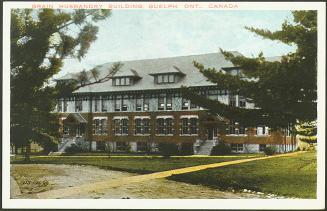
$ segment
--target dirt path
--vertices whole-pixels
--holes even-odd
[[[16,164],[11,166],[11,174],[17,182],[23,195],[15,195],[12,192],[12,198],[37,198],[36,194],[49,193],[56,190],[62,191],[69,187],[79,187],[85,185],[103,181],[127,179],[137,175],[129,173],[116,171],[106,170],[91,166],[69,165],[39,164],[26,164],[18,165]],[[99,189],[95,189],[91,191],[84,191],[76,192],[60,198],[104,198],[119,199],[123,198],[142,199],[183,199],[191,199],[195,198],[200,199],[205,199],[260,198],[269,198],[272,196],[253,194],[255,193],[237,193],[221,191],[200,185],[195,185],[173,181],[161,178],[135,183],[128,183],[128,184]]]

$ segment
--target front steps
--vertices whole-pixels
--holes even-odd
[[[66,148],[71,146],[72,144],[76,142],[76,139],[74,138],[63,138],[61,143],[58,147],[58,153],[62,153],[66,151],[65,150]]]
[[[197,145],[199,146],[196,146],[195,150],[195,154],[198,155],[210,155],[211,153],[212,148],[216,145],[216,140],[206,140],[201,142]]]

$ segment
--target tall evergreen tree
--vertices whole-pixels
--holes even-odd
[[[231,95],[239,95],[243,96],[250,102],[254,103],[255,109],[249,109],[229,106],[217,101],[211,100],[204,97],[193,92],[188,88],[184,88],[183,92],[184,96],[190,99],[196,104],[208,109],[213,113],[218,114],[228,119],[236,120],[245,126],[255,126],[259,124],[264,124],[274,128],[284,128],[290,125],[294,128],[298,121],[312,121],[316,119],[317,111],[316,112],[317,88],[316,82],[317,74],[317,15],[316,11],[293,11],[293,22],[285,21],[280,30],[274,31],[259,29],[251,27],[244,27],[248,30],[255,33],[265,39],[275,40],[290,45],[295,45],[297,48],[295,52],[291,52],[281,57],[280,61],[268,61],[261,52],[256,58],[249,58],[236,54],[221,50],[227,60],[231,61],[235,67],[241,69],[241,74],[235,75],[226,74],[222,71],[211,68],[206,68],[201,64],[195,61],[194,64],[205,77],[210,81],[217,84],[217,88],[224,90],[229,90]]]
[[[50,86],[49,81],[53,76],[59,72],[63,64],[63,60],[68,57],[72,57],[81,60],[86,54],[92,42],[96,41],[98,29],[95,23],[110,17],[111,10],[62,10],[44,9],[40,10],[22,9],[15,9],[11,11],[11,27],[10,31],[11,35],[11,54],[10,58],[11,68],[10,89],[11,87],[11,142],[17,146],[21,146],[26,147],[25,159],[29,161],[30,145],[31,141],[35,141],[39,143],[47,150],[55,145],[54,143],[58,135],[58,121],[57,114],[53,112],[56,104],[56,100],[63,90],[62,87]],[[101,80],[96,78],[93,82]],[[76,87],[79,85],[75,84],[71,87]]]

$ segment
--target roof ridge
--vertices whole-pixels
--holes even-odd
[[[116,61],[108,62],[98,65],[95,66],[101,66],[107,64],[118,62],[129,62],[146,61],[151,60],[166,59],[179,58],[195,56],[201,56],[213,54],[222,54],[219,52],[213,52],[211,53],[207,53],[195,54],[187,55],[183,55],[177,56],[179,55],[174,56],[162,57],[148,58],[140,59],[130,60]],[[240,53],[237,51],[229,51],[227,52],[236,53]]]

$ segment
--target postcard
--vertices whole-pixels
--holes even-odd
[[[325,74],[326,4],[321,2],[186,2],[52,2],[48,1],[8,2],[4,4],[3,35],[3,145],[2,199],[4,208],[37,208],[162,209],[323,209],[325,204]]]

